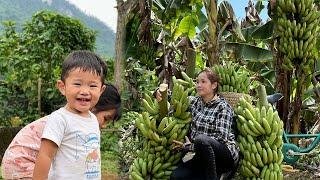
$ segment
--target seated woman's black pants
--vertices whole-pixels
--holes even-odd
[[[195,156],[191,160],[184,163],[181,161],[177,168],[173,172],[170,179],[175,180],[203,180],[201,179],[210,180],[214,180],[221,176],[221,174],[231,171],[235,168],[234,161],[230,152],[226,145],[221,143],[218,141],[205,135],[199,135],[195,138],[194,142],[194,146]]]

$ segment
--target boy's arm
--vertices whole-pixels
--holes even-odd
[[[48,179],[48,175],[51,164],[52,161],[57,151],[58,147],[53,141],[46,139],[42,139],[40,148],[35,165],[35,166],[33,174],[33,180],[41,180]]]

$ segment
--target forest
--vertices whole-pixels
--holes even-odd
[[[1,22],[8,21],[13,21],[16,23],[17,31],[21,31],[25,22],[31,20],[32,15],[38,11],[46,9],[47,10],[58,12],[65,15],[75,18],[81,21],[85,25],[90,28],[95,30],[97,33],[95,45],[95,48],[98,53],[110,57],[114,57],[114,53],[115,33],[106,25],[98,19],[81,11],[81,10],[68,2],[69,1],[63,0],[48,1],[42,0],[32,0],[28,1],[20,0],[14,0],[10,1],[4,0],[0,0],[0,30],[5,29]]]

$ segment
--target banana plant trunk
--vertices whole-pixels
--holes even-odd
[[[191,78],[194,78],[196,62],[196,51],[189,37],[187,36],[180,38],[182,39],[180,43],[179,44],[182,48],[181,47],[183,54],[183,58],[185,62],[185,71],[187,75]]]
[[[275,90],[283,95],[283,98],[277,103],[277,107],[276,107],[280,118],[284,123],[285,130],[288,132],[290,131],[290,122],[288,118],[290,103],[290,88],[291,90],[290,82],[291,72],[288,71],[282,68],[281,65],[283,61],[279,54],[275,53],[273,54],[278,54],[274,57],[275,59],[275,65],[276,79],[276,83]]]
[[[196,51],[192,48],[188,47],[190,48],[187,48],[186,52],[187,60],[186,67],[186,71],[187,75],[191,78],[194,78],[195,74],[196,57]]]
[[[294,100],[292,112],[292,133],[294,134],[298,134],[300,130],[300,121],[302,105],[302,96],[305,90],[305,86],[304,83],[306,79],[306,76],[301,68],[297,68],[297,81],[296,94]],[[294,138],[292,142],[296,144],[298,144],[298,139],[296,138]]]
[[[218,13],[217,4],[217,0],[204,0],[204,4],[206,11],[208,19],[208,26],[209,34],[206,40],[207,40],[207,49],[208,63],[209,67],[213,66],[215,64],[219,64],[219,53],[218,48],[219,50],[218,37],[218,26],[217,21]]]

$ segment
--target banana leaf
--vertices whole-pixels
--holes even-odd
[[[225,49],[228,51],[232,51],[236,59],[242,59],[247,61],[256,62],[271,62],[273,59],[272,51],[265,49],[259,47],[244,43],[232,42],[227,42],[225,45]]]
[[[254,39],[262,39],[260,40],[270,39],[272,37],[274,25],[273,21],[272,20],[262,25],[258,25],[256,29],[252,31],[251,37]]]

